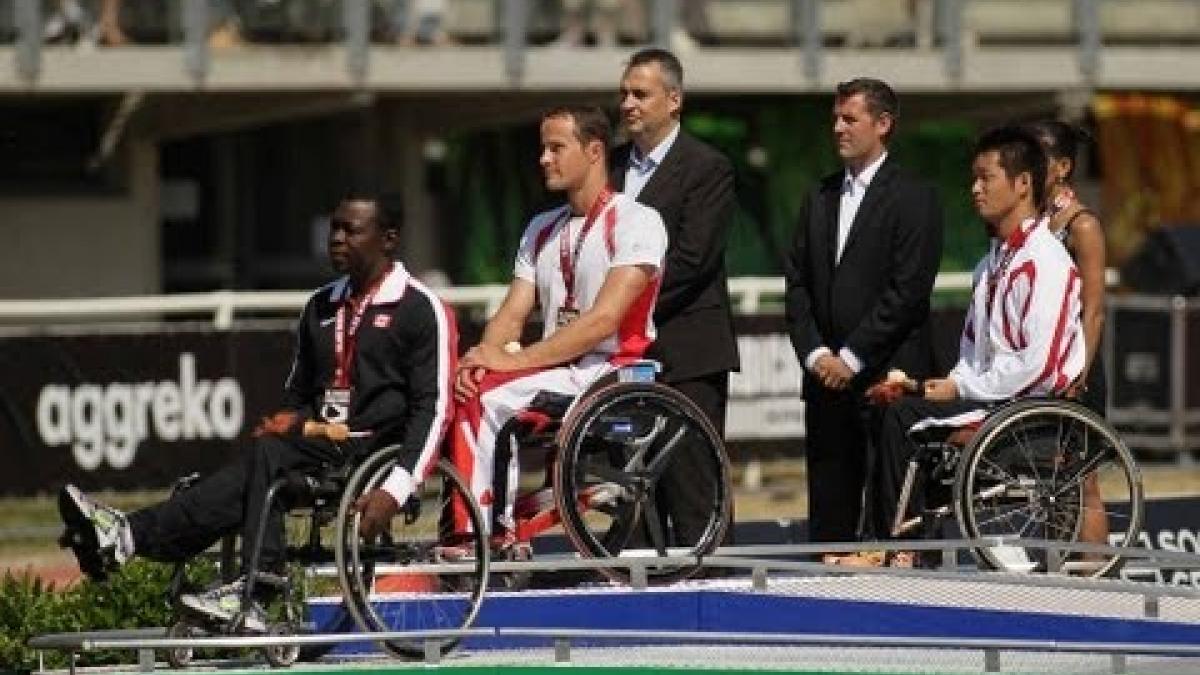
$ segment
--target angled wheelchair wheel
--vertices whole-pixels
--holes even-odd
[[[576,403],[559,433],[560,452],[555,471],[555,496],[567,536],[582,555],[599,558],[634,555],[633,548],[648,555],[681,556],[709,553],[719,545],[730,520],[731,506],[729,467],[722,440],[700,410],[682,394],[660,383],[618,383],[595,390]],[[692,576],[700,567],[696,565],[650,567],[650,580],[662,582]],[[664,501],[662,487],[669,472],[676,472],[671,478],[686,477],[687,495],[673,495],[671,502]],[[704,516],[680,521],[668,506],[680,497],[686,497],[693,512]],[[615,567],[602,570],[611,580],[628,580],[627,568]]]
[[[335,552],[338,575],[351,615],[364,632],[392,632],[454,630],[471,626],[479,610],[487,583],[489,557],[483,517],[464,480],[447,461],[440,461],[391,523],[390,529],[369,542],[359,535],[360,518],[351,506],[358,497],[381,486],[395,466],[397,447],[377,450],[358,467],[349,480],[338,511]],[[421,658],[425,653],[425,641],[416,638],[381,640],[379,645],[392,654],[407,658]],[[468,541],[445,546],[450,529],[451,510],[466,517],[472,531]],[[443,654],[458,645],[458,638],[444,638],[435,643]]]
[[[964,451],[954,480],[956,516],[963,533],[970,538],[1006,536],[1066,543],[1108,544],[1117,547],[1135,545],[1141,530],[1144,503],[1140,471],[1127,447],[1109,426],[1091,411],[1074,403],[1058,400],[1028,400],[1011,404],[990,417]],[[1048,551],[1045,547],[1003,545],[976,549],[976,557],[988,568],[1017,572],[1051,571],[1082,576],[1114,575],[1122,561],[1118,555]]]

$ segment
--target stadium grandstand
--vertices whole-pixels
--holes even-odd
[[[295,319],[312,291],[332,275],[325,247],[332,206],[349,190],[366,185],[401,196],[405,222],[399,247],[404,264],[457,310],[463,348],[472,345],[504,298],[521,232],[531,215],[559,202],[542,187],[537,128],[544,109],[570,102],[616,110],[619,76],[632,53],[648,45],[671,49],[686,68],[685,129],[726,155],[736,174],[736,217],[726,257],[742,369],[731,376],[727,439],[736,516],[734,542],[718,550],[711,577],[661,589],[614,585],[580,591],[500,591],[484,609],[466,648],[441,668],[537,669],[568,661],[585,668],[788,670],[799,672],[1200,672],[1200,283],[1200,0],[298,0],[0,0],[0,450],[11,470],[0,472],[0,564],[10,576],[27,569],[63,584],[80,584],[70,555],[53,544],[60,530],[51,495],[68,480],[133,508],[163,495],[177,476],[219,467],[275,403],[290,362]],[[1108,579],[977,574],[972,554],[1005,548],[1002,541],[964,543],[949,531],[941,569],[828,574],[807,545],[802,373],[784,322],[784,261],[807,190],[841,166],[829,129],[834,87],[860,75],[888,81],[903,101],[890,151],[940,192],[946,235],[933,300],[933,339],[944,366],[952,365],[971,292],[971,269],[989,246],[970,199],[971,147],[980,132],[1007,122],[1060,118],[1086,131],[1074,189],[1103,221],[1107,239],[1106,418],[1137,459],[1146,505],[1132,559]],[[117,648],[153,668],[153,649],[177,648],[157,626],[146,632],[49,636],[35,645],[43,654]],[[347,649],[319,666],[392,672],[393,664]],[[536,571],[554,573],[561,537],[534,558]],[[516,613],[546,617],[545,622],[504,622]],[[661,623],[628,619],[664,612]]]

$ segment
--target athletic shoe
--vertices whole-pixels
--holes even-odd
[[[119,510],[93,502],[75,486],[67,485],[59,492],[58,509],[66,530],[60,541],[63,546],[71,548],[76,556],[81,571],[94,581],[105,581],[110,572],[114,571],[130,559],[134,552],[132,533],[125,515]]]
[[[265,633],[267,629],[265,613],[255,602],[245,611],[243,605],[244,577],[227,584],[222,585],[202,593],[180,595],[179,602],[181,606],[201,616],[224,623],[231,623],[238,614],[242,614],[242,629],[249,632]]]

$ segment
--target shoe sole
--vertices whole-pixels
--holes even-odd
[[[92,580],[102,582],[108,578],[94,525],[86,515],[72,492],[64,487],[58,494],[58,506],[60,517],[67,528],[60,540],[60,544],[71,549],[76,557],[81,571]]]

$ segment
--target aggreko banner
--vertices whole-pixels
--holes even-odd
[[[0,359],[5,381],[0,391],[0,446],[8,469],[0,472],[0,495],[28,494],[52,490],[69,481],[86,489],[161,487],[187,472],[211,470],[227,460],[256,419],[276,407],[291,355],[291,332],[283,329],[262,331],[165,330],[161,332],[0,338]]]
[[[230,458],[261,417],[276,409],[291,358],[292,332],[283,328],[214,331],[204,328],[94,334],[0,337],[0,359],[5,380],[0,390],[0,447],[9,470],[0,472],[0,496],[50,492],[71,481],[86,490],[164,487],[185,473],[212,471]],[[779,317],[738,317],[744,368],[731,382],[730,439],[799,437],[803,433],[798,370]],[[465,322],[460,327],[463,345],[475,342],[482,327]]]

